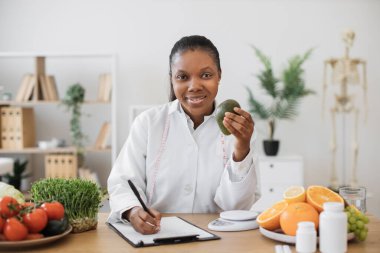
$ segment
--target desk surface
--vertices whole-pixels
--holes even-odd
[[[112,253],[123,252],[205,252],[274,252],[274,246],[282,243],[271,240],[265,237],[260,234],[259,230],[254,230],[239,232],[212,232],[223,238],[219,240],[170,245],[140,248],[134,248],[127,242],[108,227],[105,223],[108,214],[102,213],[99,216],[99,221],[98,228],[95,230],[77,234],[71,234],[65,237],[60,240],[47,245],[25,249],[25,251],[17,250],[17,252],[36,252],[61,253],[59,252],[70,253],[74,252],[83,253],[93,253],[108,252]],[[369,232],[367,239],[364,243],[355,241],[349,242],[348,247],[348,252],[369,252],[378,253],[380,248],[380,220],[370,215]],[[197,225],[202,228],[207,229],[207,224],[212,220],[218,217],[218,214],[180,214],[179,216]],[[292,252],[295,252],[295,247],[291,246]]]

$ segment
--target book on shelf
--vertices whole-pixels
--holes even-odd
[[[104,73],[99,76],[98,94],[97,99],[98,101],[109,102],[111,97],[112,85],[112,77],[110,73]]]
[[[104,122],[100,130],[97,138],[95,144],[95,148],[100,149],[105,149],[107,146],[108,139],[110,134],[111,127],[109,122]]]
[[[24,99],[27,87],[28,87],[30,80],[32,76],[32,74],[25,74],[22,79],[21,82],[20,86],[17,92],[17,94],[15,98],[15,101],[21,102]]]
[[[43,96],[41,96],[43,100],[48,100],[48,101],[52,100],[52,98],[49,92],[46,77],[45,75],[39,75],[39,83],[41,90],[41,95]]]
[[[33,83],[34,83],[32,91],[32,98],[29,100],[33,100],[35,101],[44,99],[42,97],[38,75],[34,75],[33,77],[34,81]]]
[[[38,76],[31,74],[25,74],[22,79],[19,89],[16,96],[15,101],[20,102],[34,100],[57,101],[59,98],[57,87],[54,76],[50,75],[38,75]]]
[[[36,76],[34,75],[30,75],[29,79],[25,88],[25,90],[23,94],[23,97],[21,101],[27,101],[33,98],[33,96],[34,92],[33,92],[35,84],[36,84]]]
[[[46,83],[49,96],[49,100],[54,101],[60,100],[59,99],[58,91],[57,87],[55,79],[56,78],[52,75],[47,75],[49,76],[45,76]]]
[[[98,90],[97,99],[98,101],[102,101],[102,96],[104,92],[104,74],[101,74],[100,76],[99,74]]]

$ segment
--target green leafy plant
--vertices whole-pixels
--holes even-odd
[[[67,91],[63,99],[62,103],[67,109],[71,114],[70,127],[70,131],[73,145],[77,148],[78,162],[78,167],[82,167],[85,157],[84,152],[84,148],[86,137],[82,130],[80,118],[81,119],[82,114],[81,107],[84,101],[85,89],[78,83],[77,83],[70,86]]]
[[[13,174],[8,173],[5,175],[4,176],[8,181],[9,184],[14,186],[16,189],[20,190],[21,184],[21,180],[24,178],[30,177],[32,175],[28,174],[24,174],[28,161],[26,160],[25,159],[22,163],[19,159],[15,159],[14,161]]]
[[[246,86],[249,96],[250,112],[262,119],[268,121],[269,129],[269,139],[273,141],[274,134],[276,127],[276,121],[280,119],[294,119],[298,114],[298,108],[301,98],[314,93],[315,92],[305,87],[305,82],[303,78],[304,71],[302,67],[303,63],[309,58],[312,52],[312,49],[308,50],[303,56],[297,55],[289,59],[286,68],[282,71],[281,78],[278,78],[274,75],[271,60],[258,49],[253,47],[256,55],[265,68],[256,76],[260,82],[261,87],[270,98],[271,101],[269,105],[265,104],[258,100],[256,98],[250,88]]]
[[[70,223],[73,227],[73,232],[81,232],[96,228],[97,224],[97,215],[103,196],[102,190],[93,182],[88,180],[76,179],[46,178],[48,179],[43,179],[32,184],[31,191],[32,200],[37,203],[46,202],[57,201],[63,204]]]

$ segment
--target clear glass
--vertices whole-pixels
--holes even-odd
[[[343,187],[339,189],[339,193],[347,202],[349,204],[353,205],[358,208],[361,212],[365,213],[366,211],[366,188],[364,187]]]

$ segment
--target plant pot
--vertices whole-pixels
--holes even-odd
[[[264,151],[267,156],[276,156],[278,152],[279,148],[279,146],[280,142],[277,140],[265,140],[263,141],[264,147]]]
[[[72,233],[79,233],[87,231],[96,229],[97,227],[98,220],[96,216],[95,218],[83,217],[85,218],[80,218],[72,220],[70,220],[70,223],[73,228]]]
[[[21,179],[15,178],[10,178],[8,182],[8,184],[12,185],[18,190],[20,190],[21,184]]]

